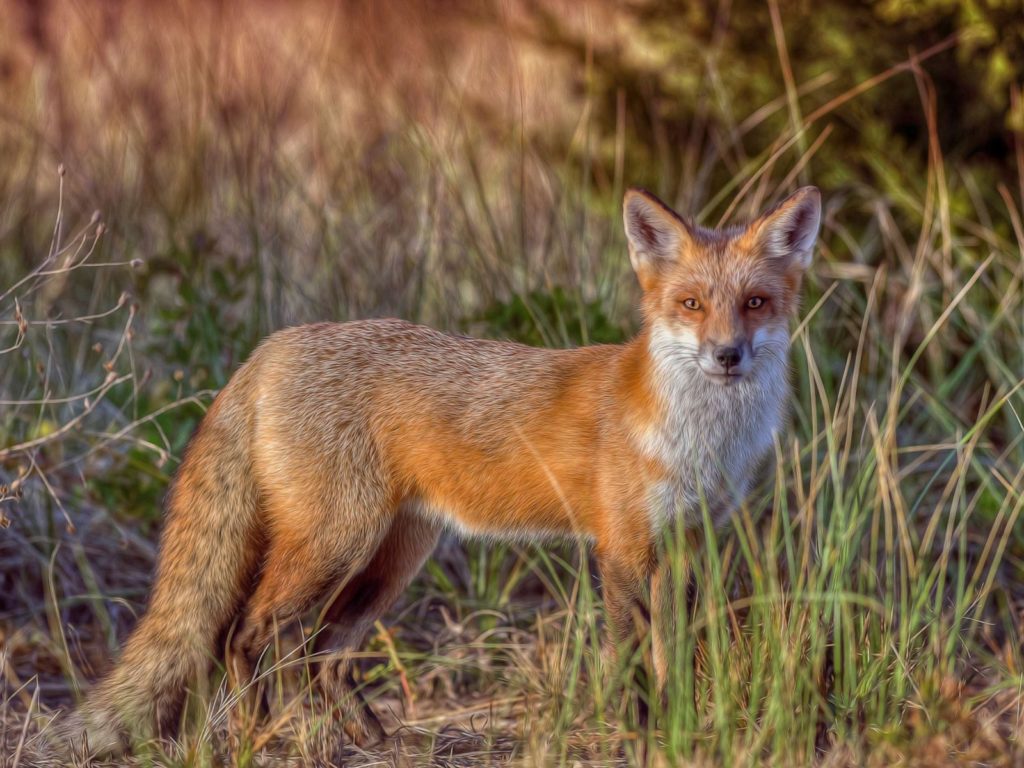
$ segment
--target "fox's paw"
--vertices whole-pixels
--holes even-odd
[[[358,718],[338,721],[316,733],[308,744],[308,763],[316,768],[333,768],[349,764],[355,759],[368,757],[396,768],[411,768],[411,764],[403,753],[401,736],[387,734],[372,713],[366,718]]]
[[[109,720],[94,713],[76,711],[60,717],[49,739],[49,746],[54,754],[68,760],[84,761],[96,757],[116,756],[123,753],[125,748],[123,740],[117,728],[110,724]]]
[[[379,745],[387,739],[387,733],[376,716],[366,705],[348,711],[342,725],[344,732],[355,746],[361,749],[365,749]]]

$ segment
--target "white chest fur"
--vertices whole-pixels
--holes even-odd
[[[696,367],[690,342],[657,327],[652,332],[651,352],[656,362],[658,389],[666,410],[665,420],[639,437],[641,449],[668,469],[668,477],[652,484],[648,491],[651,525],[658,531],[672,519],[681,518],[687,527],[701,524],[705,504],[716,526],[725,522],[747,493],[759,467],[768,455],[783,424],[789,393],[788,373],[784,356],[776,354],[756,358],[752,372],[737,383],[726,386],[711,380]]]

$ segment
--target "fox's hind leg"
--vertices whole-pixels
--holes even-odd
[[[229,683],[238,700],[232,711],[230,727],[232,739],[237,744],[259,716],[264,701],[256,675],[260,657],[270,645],[277,627],[296,619],[326,597],[333,585],[346,581],[365,567],[386,531],[390,514],[385,513],[377,516],[371,525],[363,515],[358,520],[348,519],[349,526],[337,526],[337,516],[322,516],[323,521],[335,523],[330,525],[309,525],[271,535],[266,561],[256,588],[227,647],[226,660]],[[309,517],[314,520],[320,517],[310,510]]]
[[[348,653],[358,647],[374,624],[405,590],[436,546],[441,531],[438,524],[423,517],[407,506],[402,506],[373,557],[363,570],[342,588],[325,610],[325,626],[316,639],[316,652],[330,655],[321,662],[318,682],[331,718],[357,746],[367,746],[383,739],[387,735],[351,679],[352,661]],[[339,735],[328,737],[328,747],[333,750],[339,746]]]

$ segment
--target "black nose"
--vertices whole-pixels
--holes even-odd
[[[714,351],[714,358],[718,364],[727,369],[739,364],[742,358],[742,352],[740,348],[728,346],[719,346]]]

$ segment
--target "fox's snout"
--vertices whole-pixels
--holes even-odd
[[[717,346],[714,351],[713,356],[716,362],[727,372],[730,368],[738,366],[741,361],[743,356],[742,347],[734,346]]]
[[[698,359],[698,363],[703,373],[717,382],[724,384],[731,384],[750,373],[752,354],[747,341],[741,338],[737,338],[725,343],[706,342]]]

